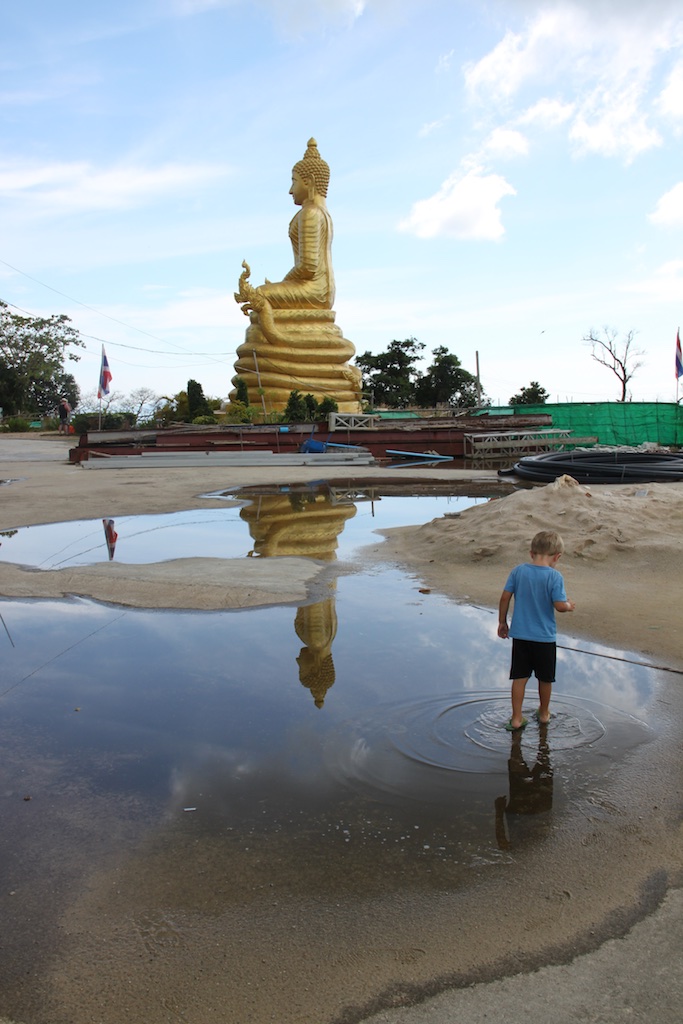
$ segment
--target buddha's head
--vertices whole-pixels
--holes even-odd
[[[312,138],[308,142],[307,149],[302,160],[295,164],[292,171],[292,186],[290,191],[296,204],[301,205],[306,198],[312,198],[314,193],[322,197],[326,197],[329,183],[330,171],[328,164],[319,156],[316,139]]]

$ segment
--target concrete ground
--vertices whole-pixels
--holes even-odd
[[[380,1012],[364,1019],[369,1024],[531,1024],[625,1024],[678,1024],[683,1018],[683,891],[676,889],[670,891],[657,911],[636,925],[623,938],[610,940],[594,952],[579,956],[566,965],[545,967],[535,971],[458,990],[446,991],[415,1006]]]

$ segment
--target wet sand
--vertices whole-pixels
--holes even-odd
[[[630,754],[595,790],[589,803],[559,819],[542,843],[510,855],[504,865],[479,865],[465,891],[407,887],[407,892],[368,892],[362,878],[350,879],[343,859],[321,866],[310,852],[312,885],[305,893],[293,891],[291,877],[301,852],[283,844],[260,852],[258,867],[245,852],[207,840],[199,845],[191,827],[161,822],[142,843],[137,839],[145,808],[111,806],[70,779],[68,828],[81,830],[84,854],[50,910],[28,903],[17,916],[38,932],[41,912],[45,917],[45,947],[37,937],[30,987],[20,979],[14,1001],[26,1024],[176,1020],[297,1024],[351,1024],[386,1006],[399,1006],[444,989],[565,962],[621,933],[658,906],[670,885],[681,881],[680,802],[683,780],[679,751],[683,718],[680,571],[683,536],[683,484],[628,488],[537,488],[517,493],[422,527],[391,531],[367,556],[409,566],[422,585],[464,601],[495,608],[509,567],[526,557],[529,537],[539,528],[560,528],[568,547],[560,566],[578,611],[562,618],[561,629],[576,641],[588,636],[678,672],[664,673],[651,720],[656,739]],[[0,488],[0,529],[65,520],[208,507],[200,493],[261,482],[282,483],[341,476],[339,469],[291,468],[278,475],[263,469],[89,470],[64,463],[65,439],[0,438],[0,479],[15,481]],[[267,581],[258,559],[227,560],[221,607],[299,601],[320,568],[301,559],[269,560]],[[125,601],[133,579],[113,573],[40,574],[0,563],[0,593],[6,596],[48,596],[60,593],[92,594],[102,600]],[[177,585],[151,566],[141,567],[161,606],[176,607]],[[428,474],[438,480],[495,479],[495,475],[439,470]],[[25,766],[20,750],[5,764],[10,785],[12,770],[42,771],[46,766]],[[184,598],[200,608],[204,564]],[[48,816],[42,835],[59,838],[65,822]],[[352,475],[367,480],[387,472],[363,467]],[[423,484],[428,477],[423,470],[412,474]],[[41,852],[48,871],[50,849]]]

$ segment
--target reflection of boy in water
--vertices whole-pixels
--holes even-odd
[[[538,750],[534,767],[530,770],[524,759],[521,747],[521,729],[512,733],[510,757],[508,761],[509,797],[501,796],[495,800],[496,841],[499,849],[509,849],[511,844],[506,833],[504,814],[533,815],[551,811],[553,796],[553,775],[547,738],[547,725],[540,725]]]

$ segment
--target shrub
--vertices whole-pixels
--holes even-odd
[[[72,423],[75,433],[80,435],[85,434],[90,430],[97,429],[97,416],[95,415],[84,413],[77,413],[72,418]]]
[[[31,426],[30,421],[20,416],[14,416],[7,419],[5,422],[6,429],[11,432],[25,432],[29,431]]]
[[[241,400],[234,400],[229,402],[226,412],[225,423],[252,423],[258,416],[262,412],[258,407],[245,405]]]
[[[129,424],[127,414],[107,412],[102,419],[102,428],[105,430],[118,430]]]
[[[293,390],[290,394],[287,404],[283,414],[283,419],[287,422],[315,422],[327,418],[330,412],[338,411],[337,403],[332,399],[326,396],[320,404],[312,394],[303,395],[297,390]]]
[[[319,406],[319,414],[322,419],[327,419],[330,413],[334,413],[338,412],[338,406],[337,402],[328,396],[323,399]]]

